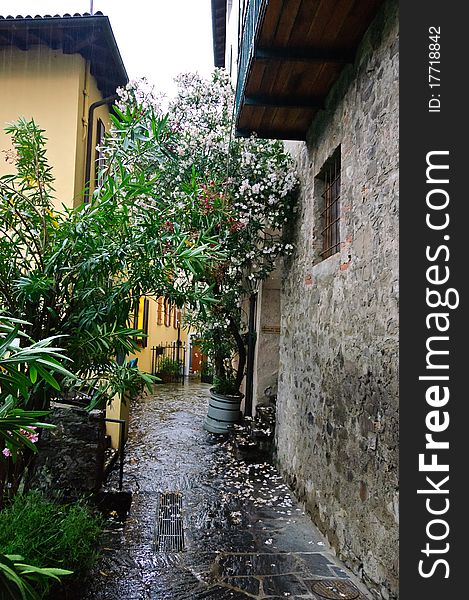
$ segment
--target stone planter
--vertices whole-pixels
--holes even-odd
[[[239,422],[241,414],[240,411],[240,403],[244,396],[243,394],[235,395],[224,395],[217,392],[212,387],[210,390],[210,398],[207,416],[204,421],[204,428],[211,433],[226,434],[232,429],[234,424]]]
[[[103,479],[105,447],[105,435],[104,410],[94,410],[89,413],[83,408],[58,402],[52,402],[48,422],[56,426],[56,429],[44,429],[38,447],[39,451],[36,456],[27,489],[39,490],[52,497],[58,495],[68,501],[95,493],[100,489]]]

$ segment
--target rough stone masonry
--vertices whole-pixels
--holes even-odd
[[[292,233],[296,249],[285,269],[282,293],[277,439],[279,465],[316,522],[341,557],[373,588],[377,598],[395,598],[398,593],[398,174],[398,23],[397,2],[387,1],[365,35],[353,65],[346,67],[327,100],[326,108],[310,127],[307,144],[297,148],[298,169],[302,181],[297,220]],[[339,146],[341,161],[340,217],[340,251],[321,261],[321,186],[317,175]]]
[[[48,422],[56,426],[55,429],[45,429],[42,434],[39,447],[29,485],[31,489],[39,490],[51,496],[58,496],[67,500],[72,500],[91,495],[99,490],[102,482],[104,463],[105,435],[104,411],[100,410],[87,411],[81,407],[56,402],[52,404]]]

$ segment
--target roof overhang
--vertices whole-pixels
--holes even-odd
[[[214,63],[214,67],[225,67],[226,30],[226,22],[227,0],[211,0],[212,24],[213,45]]]
[[[29,50],[32,46],[44,45],[54,50],[60,50],[65,54],[79,54],[89,61],[91,74],[95,77],[99,89],[104,97],[114,95],[117,87],[126,85],[128,77],[110,23],[109,18],[101,13],[97,13],[93,15],[85,14],[45,16],[7,17],[0,17],[0,49],[13,46],[25,51]]]
[[[243,26],[236,95],[236,135],[247,136],[255,132],[259,137],[281,139],[304,140],[315,115],[324,105],[325,99],[346,64],[354,61],[356,51],[364,34],[384,0],[329,0],[320,2],[309,0],[249,0]]]

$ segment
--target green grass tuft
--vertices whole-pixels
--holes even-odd
[[[102,528],[102,519],[94,514],[84,502],[67,505],[60,504],[50,501],[37,491],[22,495],[17,495],[9,506],[0,512],[0,553],[7,554],[21,555],[26,563],[41,567],[53,567],[72,570],[74,579],[82,577],[92,566],[98,557],[97,544]]]

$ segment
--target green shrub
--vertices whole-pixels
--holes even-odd
[[[50,501],[37,491],[22,495],[17,495],[10,504],[0,514],[0,553],[8,555],[19,555],[24,557],[24,562],[38,567],[52,567],[72,570],[74,580],[82,577],[90,568],[98,556],[96,543],[102,528],[102,520],[93,513],[84,502],[78,502],[72,505],[63,505]]]
[[[158,372],[161,374],[166,374],[172,376],[177,376],[180,372],[181,367],[180,363],[176,360],[169,357],[163,357],[159,363]]]

